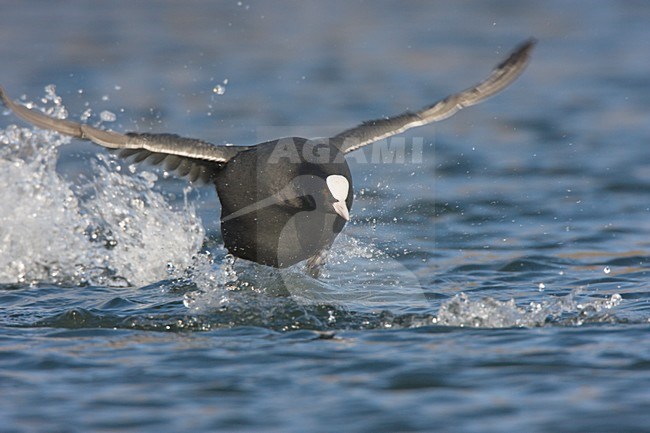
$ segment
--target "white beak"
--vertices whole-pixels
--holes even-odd
[[[333,207],[336,213],[341,216],[341,217],[347,221],[349,221],[350,217],[348,209],[346,203],[343,201],[338,201],[333,203]]]

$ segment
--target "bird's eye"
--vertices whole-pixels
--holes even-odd
[[[303,201],[303,205],[306,209],[311,210],[315,210],[317,206],[316,205],[316,200],[313,195],[309,194],[311,195],[306,195],[302,197]]]

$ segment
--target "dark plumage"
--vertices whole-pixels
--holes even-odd
[[[486,80],[471,88],[448,97],[417,112],[408,112],[389,118],[369,121],[327,139],[284,138],[250,146],[219,146],[203,141],[170,134],[129,133],[125,134],[99,129],[67,120],[54,119],[12,101],[0,86],[0,99],[19,117],[39,127],[93,142],[111,149],[118,149],[121,156],[130,157],[136,162],[148,161],[157,164],[165,164],[166,168],[194,181],[199,180],[215,184],[222,205],[221,228],[225,246],[233,256],[275,267],[286,267],[307,259],[310,272],[315,276],[326,252],[347,221],[353,200],[352,181],[345,154],[374,142],[400,133],[408,129],[447,118],[462,108],[476,104],[499,92],[513,82],[524,70],[535,41],[530,40],[517,47],[510,56],[495,68]]]
[[[222,206],[221,227],[225,246],[235,256],[267,265],[285,267],[317,255],[322,249],[330,246],[349,218],[349,210],[353,201],[351,175],[347,164],[338,148],[327,141],[311,141],[301,138],[287,138],[259,144],[237,154],[216,173],[215,181]],[[331,186],[332,180],[338,180],[342,188],[343,198],[337,197],[336,188]]]

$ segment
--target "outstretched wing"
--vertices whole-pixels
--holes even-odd
[[[332,141],[338,146],[343,153],[347,153],[374,142],[400,133],[411,128],[446,119],[461,109],[481,102],[502,90],[513,82],[523,71],[528,62],[530,53],[536,42],[534,39],[530,39],[516,48],[505,61],[499,64],[485,80],[470,88],[450,96],[436,103],[416,112],[409,111],[393,117],[367,121],[356,127],[345,131],[333,137]]]
[[[246,147],[217,146],[201,140],[186,138],[173,134],[129,133],[125,134],[104,130],[67,120],[52,118],[38,111],[30,109],[23,105],[13,102],[7,95],[2,87],[0,87],[0,98],[8,108],[12,110],[18,117],[40,128],[53,130],[79,139],[88,140],[107,148],[119,150],[119,155],[123,157],[132,157],[135,163],[147,160],[154,164],[160,164],[164,162],[168,170],[177,172],[180,176],[188,176],[192,182],[200,179],[204,181],[209,181],[217,166],[225,163]]]

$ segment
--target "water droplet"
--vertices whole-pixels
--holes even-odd
[[[225,93],[226,89],[226,85],[227,85],[229,80],[227,78],[223,80],[222,83],[217,85],[212,89],[214,93],[218,95],[222,95]]]
[[[606,266],[603,270],[603,271],[605,274],[609,274],[611,271],[610,267],[608,266]]]
[[[89,108],[85,110],[80,117],[81,122],[82,121],[85,121],[89,119],[91,117],[92,113],[92,109]]]
[[[100,119],[104,122],[114,122],[116,119],[116,115],[109,111],[105,110],[100,113]]]
[[[50,84],[50,85],[45,86],[46,97],[48,97],[48,99],[52,99],[55,95],[56,91],[56,87],[54,84]]]
[[[545,288],[545,284],[543,283],[539,283],[538,288],[538,289],[541,293],[542,290],[543,292]]]

